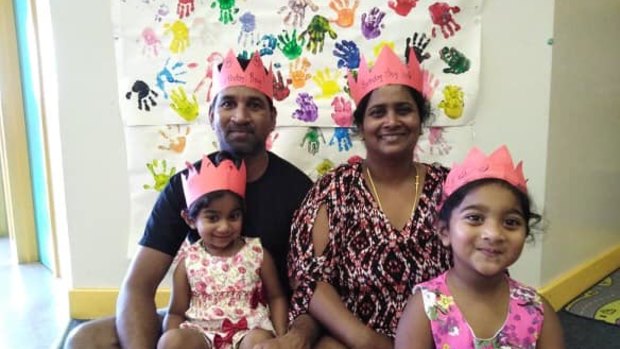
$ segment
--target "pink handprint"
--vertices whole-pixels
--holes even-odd
[[[444,132],[443,128],[439,127],[430,127],[429,131],[429,135],[430,153],[432,156],[436,151],[440,155],[445,155],[449,153],[452,148],[443,136],[443,132]]]
[[[439,26],[445,39],[454,35],[455,32],[460,30],[460,24],[456,23],[452,15],[460,12],[460,8],[457,6],[451,6],[447,3],[443,2],[438,2],[429,6],[429,10],[432,22],[437,26]],[[433,27],[432,32],[432,36],[436,38],[436,27]]]
[[[142,31],[141,36],[144,44],[142,52],[143,54],[147,53],[151,53],[157,56],[158,54],[158,50],[161,44],[161,42],[152,28],[148,27]]]
[[[331,104],[334,108],[331,116],[334,121],[338,126],[343,127],[350,127],[352,124],[352,113],[351,102],[347,100],[341,96],[339,96],[334,98]]]
[[[193,13],[195,9],[194,4],[194,0],[178,0],[177,11],[177,13],[180,19],[184,19],[182,18],[187,17],[192,13]]]
[[[223,61],[223,57],[219,52],[214,52],[209,55],[207,59],[207,67],[205,71],[205,75],[194,89],[193,93],[197,93],[204,85],[207,80],[211,80],[213,75],[213,70],[217,65]],[[207,94],[206,102],[210,102],[210,96]]]
[[[381,29],[384,29],[384,24],[381,23],[386,13],[382,11],[377,7],[373,7],[368,13],[363,13],[361,19],[361,28],[363,36],[367,39],[372,39],[378,37],[381,33]]]
[[[318,116],[318,107],[313,100],[313,97],[308,94],[309,93],[301,92],[296,99],[296,103],[298,104],[299,108],[295,110],[292,114],[293,118],[303,121],[308,122],[313,122],[317,120]]]
[[[388,3],[388,7],[392,9],[399,15],[403,16],[407,16],[411,10],[415,7],[418,1],[419,0],[398,0],[394,1],[389,1]]]
[[[436,89],[439,85],[440,81],[436,78],[434,76],[431,72],[425,69],[422,69],[423,87],[423,96],[424,96],[426,100],[430,101],[432,98]]]

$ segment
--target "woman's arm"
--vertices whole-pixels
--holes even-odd
[[[185,258],[180,258],[177,266],[173,275],[173,284],[169,307],[168,311],[164,319],[163,330],[166,331],[179,328],[180,324],[186,320],[185,313],[189,308],[191,293],[189,282],[187,278],[185,263]]]
[[[430,349],[434,348],[434,342],[432,336],[430,324],[429,320],[425,314],[422,296],[421,292],[416,292],[414,295],[410,296],[399,322],[396,333],[395,342],[395,349]]]
[[[565,349],[563,331],[558,317],[553,307],[549,304],[547,300],[541,297],[543,302],[544,312],[544,320],[540,336],[537,342],[537,348],[542,349]]]
[[[279,336],[283,335],[286,331],[287,321],[288,303],[285,295],[279,281],[277,271],[274,260],[270,253],[264,250],[260,274],[261,278],[266,289],[269,302],[271,319],[277,334]]]

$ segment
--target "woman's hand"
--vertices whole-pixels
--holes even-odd
[[[367,328],[364,332],[359,334],[360,335],[356,337],[360,339],[353,343],[352,349],[393,349],[394,347],[393,341],[388,337],[384,335],[380,334],[369,328]]]

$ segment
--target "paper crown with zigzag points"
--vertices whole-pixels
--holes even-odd
[[[360,66],[355,77],[350,71],[347,78],[351,96],[357,106],[362,98],[372,91],[380,87],[391,84],[397,84],[409,86],[421,93],[423,92],[423,78],[419,63],[411,47],[409,57],[409,63],[403,63],[387,44],[382,47],[376,62],[371,69],[365,59],[362,55]]]
[[[257,51],[252,55],[246,68],[242,68],[233,51],[230,49],[222,63],[221,69],[214,69],[211,88],[209,94],[210,97],[214,97],[224,89],[229,87],[238,86],[242,86],[252,88],[261,92],[272,99],[273,97],[273,72],[270,64],[269,69],[265,69],[259,54]]]
[[[212,163],[208,156],[204,155],[202,159],[200,170],[197,170],[191,163],[186,162],[188,172],[187,176],[182,176],[183,188],[188,209],[197,199],[204,195],[215,191],[224,190],[228,190],[239,195],[243,198],[245,196],[246,180],[246,169],[244,161],[238,169],[232,160],[226,159],[221,161],[218,166]]]
[[[524,176],[521,161],[515,167],[509,151],[505,144],[494,151],[491,155],[487,156],[477,147],[472,148],[465,159],[461,164],[455,164],[447,176],[443,189],[442,204],[451,195],[460,188],[468,183],[481,179],[501,179],[513,185],[523,192],[527,193],[527,182]]]

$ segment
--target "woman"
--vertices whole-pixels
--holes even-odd
[[[356,78],[349,74],[349,87],[357,108],[354,114],[355,122],[360,131],[367,151],[365,159],[340,166],[320,179],[311,190],[294,218],[289,257],[289,274],[295,288],[291,306],[291,318],[309,312],[340,344],[332,347],[367,348],[392,348],[398,321],[414,285],[438,275],[449,268],[451,258],[448,250],[443,247],[433,228],[436,218],[436,206],[441,194],[441,184],[448,172],[445,167],[412,162],[412,155],[421,131],[422,123],[429,118],[428,103],[422,95],[422,75],[414,54],[406,66],[386,45],[382,50],[372,71],[363,61]]]

